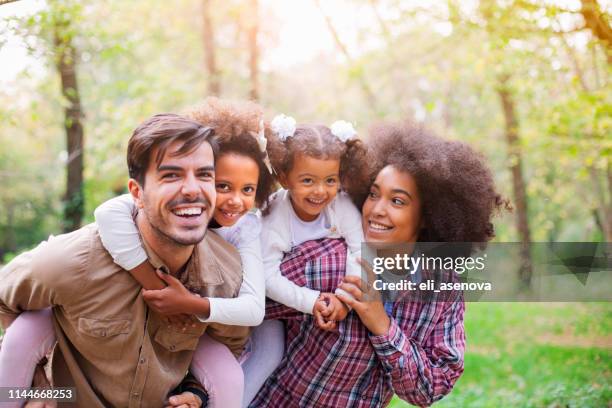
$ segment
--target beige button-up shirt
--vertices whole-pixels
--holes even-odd
[[[161,407],[169,392],[179,384],[185,376],[200,336],[204,333],[227,345],[236,355],[240,353],[248,335],[248,328],[215,324],[200,323],[184,332],[170,327],[155,313],[147,307],[140,294],[141,287],[128,272],[117,266],[102,245],[96,225],[90,224],[74,232],[51,238],[34,249],[20,255],[0,271],[0,314],[16,316],[22,311],[52,307],[58,344],[53,355],[52,366],[54,386],[76,386],[77,407]],[[242,270],[239,257],[235,249],[215,233],[209,231],[203,241],[197,245],[180,279],[189,288],[206,297],[236,297],[242,281]],[[157,257],[149,251],[150,259],[154,266],[164,269]]]

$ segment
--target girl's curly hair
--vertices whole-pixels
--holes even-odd
[[[259,177],[256,192],[255,203],[258,208],[266,207],[268,198],[275,188],[275,179],[264,163],[265,154],[261,152],[257,141],[255,137],[258,133],[260,128],[260,122],[263,117],[263,111],[260,106],[252,102],[246,102],[228,101],[213,97],[209,97],[201,103],[186,111],[186,115],[190,118],[215,129],[215,138],[219,144],[219,157],[226,154],[233,153],[249,157],[257,163],[259,170]],[[271,131],[266,128],[267,138]]]
[[[484,157],[463,142],[445,140],[436,136],[424,128],[409,124],[387,124],[378,125],[372,128],[368,145],[371,164],[370,182],[373,182],[380,170],[389,165],[414,177],[420,196],[424,228],[417,239],[422,242],[465,242],[484,243],[495,237],[494,228],[491,219],[494,213],[503,207],[510,210],[509,202],[496,191],[492,174],[486,164]]]
[[[318,159],[340,159],[340,182],[343,190],[347,192],[354,202],[362,201],[367,193],[369,175],[367,161],[367,154],[364,143],[357,138],[353,138],[344,143],[333,135],[329,127],[322,125],[299,124],[296,128],[294,135],[282,142],[273,131],[268,140],[268,150],[272,164],[278,174],[287,174],[293,167],[296,155],[303,154]]]

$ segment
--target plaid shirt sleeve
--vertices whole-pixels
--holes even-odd
[[[269,299],[266,299],[265,320],[299,320],[305,317],[304,313]]]
[[[392,318],[388,334],[378,336],[370,335],[370,340],[382,364],[384,370],[390,378],[394,392],[402,399],[414,405],[421,406],[428,406],[442,398],[451,391],[452,387],[463,371],[463,367],[465,344],[465,335],[463,323],[464,304],[462,300],[437,304],[445,308],[437,322],[430,322],[435,325],[431,334],[423,344],[407,336],[402,330],[396,319]]]

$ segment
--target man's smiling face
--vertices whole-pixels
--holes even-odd
[[[144,185],[140,192],[140,205],[148,222],[158,235],[175,244],[185,246],[197,244],[204,238],[208,224],[213,212],[216,198],[215,186],[214,157],[212,148],[208,142],[201,143],[199,147],[183,155],[177,155],[177,151],[181,148],[183,141],[175,141],[169,145],[161,161],[151,160],[144,179]],[[158,149],[153,149],[150,157],[156,157]]]

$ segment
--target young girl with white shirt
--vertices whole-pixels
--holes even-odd
[[[268,152],[273,167],[283,188],[273,195],[264,213],[261,236],[263,261],[266,275],[266,297],[305,314],[313,314],[318,327],[332,330],[338,321],[344,319],[350,310],[332,293],[321,293],[306,286],[298,286],[280,273],[280,265],[285,255],[294,247],[307,241],[332,238],[343,239],[347,246],[346,274],[360,276],[362,270],[355,260],[360,254],[363,237],[360,214],[352,200],[359,201],[367,192],[368,178],[365,148],[350,123],[339,120],[329,127],[318,125],[297,125],[293,118],[279,114],[271,123],[272,133],[268,140]],[[284,346],[283,326],[281,322],[269,320],[255,329],[251,336],[251,341],[256,344],[266,344],[268,350],[278,350],[264,355],[262,347],[254,347],[249,358],[243,363],[245,382],[249,388],[245,392],[245,406],[249,403],[266,379],[281,362]],[[335,291],[353,298],[340,288]]]
[[[188,117],[214,128],[220,154],[216,157],[216,203],[210,230],[220,235],[238,249],[245,273],[237,298],[201,298],[191,293],[175,278],[155,271],[148,261],[133,217],[137,211],[131,196],[126,195],[112,199],[100,206],[95,213],[102,242],[117,264],[129,271],[143,286],[143,296],[151,308],[165,315],[174,315],[173,322],[187,322],[185,314],[194,315],[201,321],[244,326],[257,326],[263,321],[265,302],[265,286],[259,236],[261,226],[260,215],[254,209],[265,205],[275,183],[265,148],[266,143],[261,109],[254,103],[231,103],[210,97],[206,102],[189,112]],[[55,342],[49,309],[41,311],[23,313],[8,329],[0,355],[0,386],[30,386],[35,366]],[[208,406],[239,407],[242,403],[243,375],[241,367],[228,348],[204,334],[195,352],[190,370],[207,390]],[[178,319],[176,313],[185,315]]]

